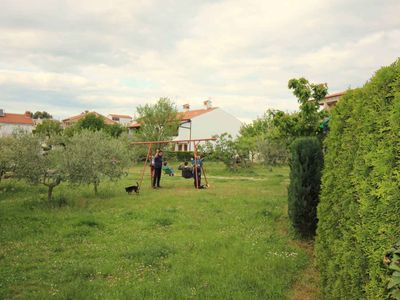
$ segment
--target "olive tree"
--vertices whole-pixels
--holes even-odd
[[[126,174],[125,170],[128,166],[129,162],[128,148],[128,144],[125,140],[114,138],[102,131],[97,131],[83,130],[71,137],[67,143],[66,150],[66,154],[64,158],[66,169],[70,182],[76,184],[93,184],[95,194],[97,194],[99,184],[103,178],[108,178],[114,180],[119,178]]]
[[[65,152],[64,146],[56,146],[50,147],[47,145],[43,145],[43,142],[40,137],[29,134],[17,134],[14,141],[13,140],[11,159],[16,178],[23,179],[32,184],[44,184],[48,189],[48,200],[51,201],[54,188],[60,184],[66,177],[63,161],[63,156]]]
[[[0,181],[5,173],[12,170],[13,163],[12,160],[12,152],[14,140],[14,137],[6,136],[4,137],[0,137]]]

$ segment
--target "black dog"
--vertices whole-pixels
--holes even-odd
[[[138,182],[137,181],[137,185],[133,185],[125,188],[125,189],[128,194],[132,194],[132,192],[135,192],[137,194],[139,193],[140,187]]]

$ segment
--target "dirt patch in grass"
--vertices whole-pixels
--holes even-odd
[[[291,243],[302,249],[306,251],[311,261],[307,266],[301,273],[298,280],[294,283],[291,293],[289,295],[289,299],[296,300],[316,300],[320,299],[319,280],[319,273],[315,266],[314,247],[314,241],[292,241]]]

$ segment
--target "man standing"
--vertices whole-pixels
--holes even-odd
[[[154,158],[154,170],[153,185],[152,183],[153,188],[159,188],[160,186],[160,181],[162,172],[163,158],[163,153],[161,150],[157,150],[155,155]]]
[[[202,165],[203,163],[201,158],[199,157],[201,156],[195,156],[193,160],[192,159],[193,169],[194,187],[198,189],[201,188],[202,188],[201,183],[201,179]]]

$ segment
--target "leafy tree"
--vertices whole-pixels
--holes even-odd
[[[93,184],[95,194],[97,194],[99,185],[102,179],[106,177],[112,180],[118,179],[125,174],[125,169],[129,164],[128,143],[122,139],[116,139],[111,137],[103,131],[97,131],[83,130],[70,138],[67,145],[67,152],[65,156],[65,164],[69,179],[72,183],[79,184]]]
[[[13,154],[12,156],[14,145],[14,140],[15,138],[11,136],[3,136],[5,137],[0,137],[0,181],[5,173],[12,170],[13,164],[13,160],[12,162]]]
[[[64,147],[54,147],[51,149],[44,150],[41,138],[38,136],[27,134],[20,134],[15,137],[13,145],[13,151],[11,159],[13,163],[13,167],[16,177],[20,179],[24,179],[33,184],[44,184],[48,189],[48,201],[51,201],[54,188],[60,184],[65,178],[65,169],[63,165]]]
[[[32,116],[33,119],[52,119],[52,115],[51,115],[47,112],[46,111],[40,112],[41,111],[36,111]]]
[[[265,165],[269,166],[270,168],[274,166],[281,165],[287,163],[289,155],[286,145],[283,141],[270,139],[266,139],[258,141],[257,146],[258,151]]]
[[[85,129],[93,131],[97,131],[105,128],[106,125],[103,117],[99,116],[94,113],[87,113],[84,117],[79,120],[76,125],[78,129]]]
[[[135,139],[143,141],[155,141],[168,140],[177,135],[179,123],[178,112],[175,104],[167,98],[160,98],[157,103],[153,105],[149,104],[137,107],[137,116],[136,121],[142,124],[135,138]]]
[[[264,140],[270,126],[269,110],[264,115],[264,116],[253,121],[252,123],[243,125],[240,130],[240,134],[237,140],[237,147],[242,156],[250,158],[253,163],[255,157],[259,151],[258,144],[260,140]]]
[[[215,137],[218,139],[214,143],[208,142],[203,145],[199,148],[199,152],[208,157],[209,159],[214,160],[222,161],[226,165],[228,169],[232,171],[236,171],[239,166],[247,166],[247,158],[240,155],[240,153],[238,150],[238,146],[237,141],[234,140],[231,135],[225,133]]]
[[[114,137],[120,137],[123,132],[127,132],[127,128],[117,123],[114,124],[106,125],[105,124],[104,131],[107,133],[111,136]]]
[[[290,174],[290,182],[288,190],[288,214],[295,231],[305,238],[314,237],[317,224],[317,205],[319,201],[319,197],[323,159],[322,148],[319,140],[315,137],[305,137],[296,139],[292,144],[291,149]]]
[[[34,131],[34,133],[40,135],[49,137],[49,138],[55,135],[60,135],[63,130],[63,129],[60,122],[56,120],[48,119],[42,121],[42,123],[37,125]]]
[[[321,84],[317,84],[309,83],[309,81],[304,78],[300,78],[298,79],[290,79],[288,83],[289,89],[293,90],[293,94],[298,98],[298,102],[300,105],[300,110],[297,117],[298,124],[297,128],[298,132],[297,132],[296,136],[311,136],[315,135],[319,130],[319,126],[323,118],[323,117],[319,111],[319,102],[324,99],[327,94],[328,90],[326,83]]]

